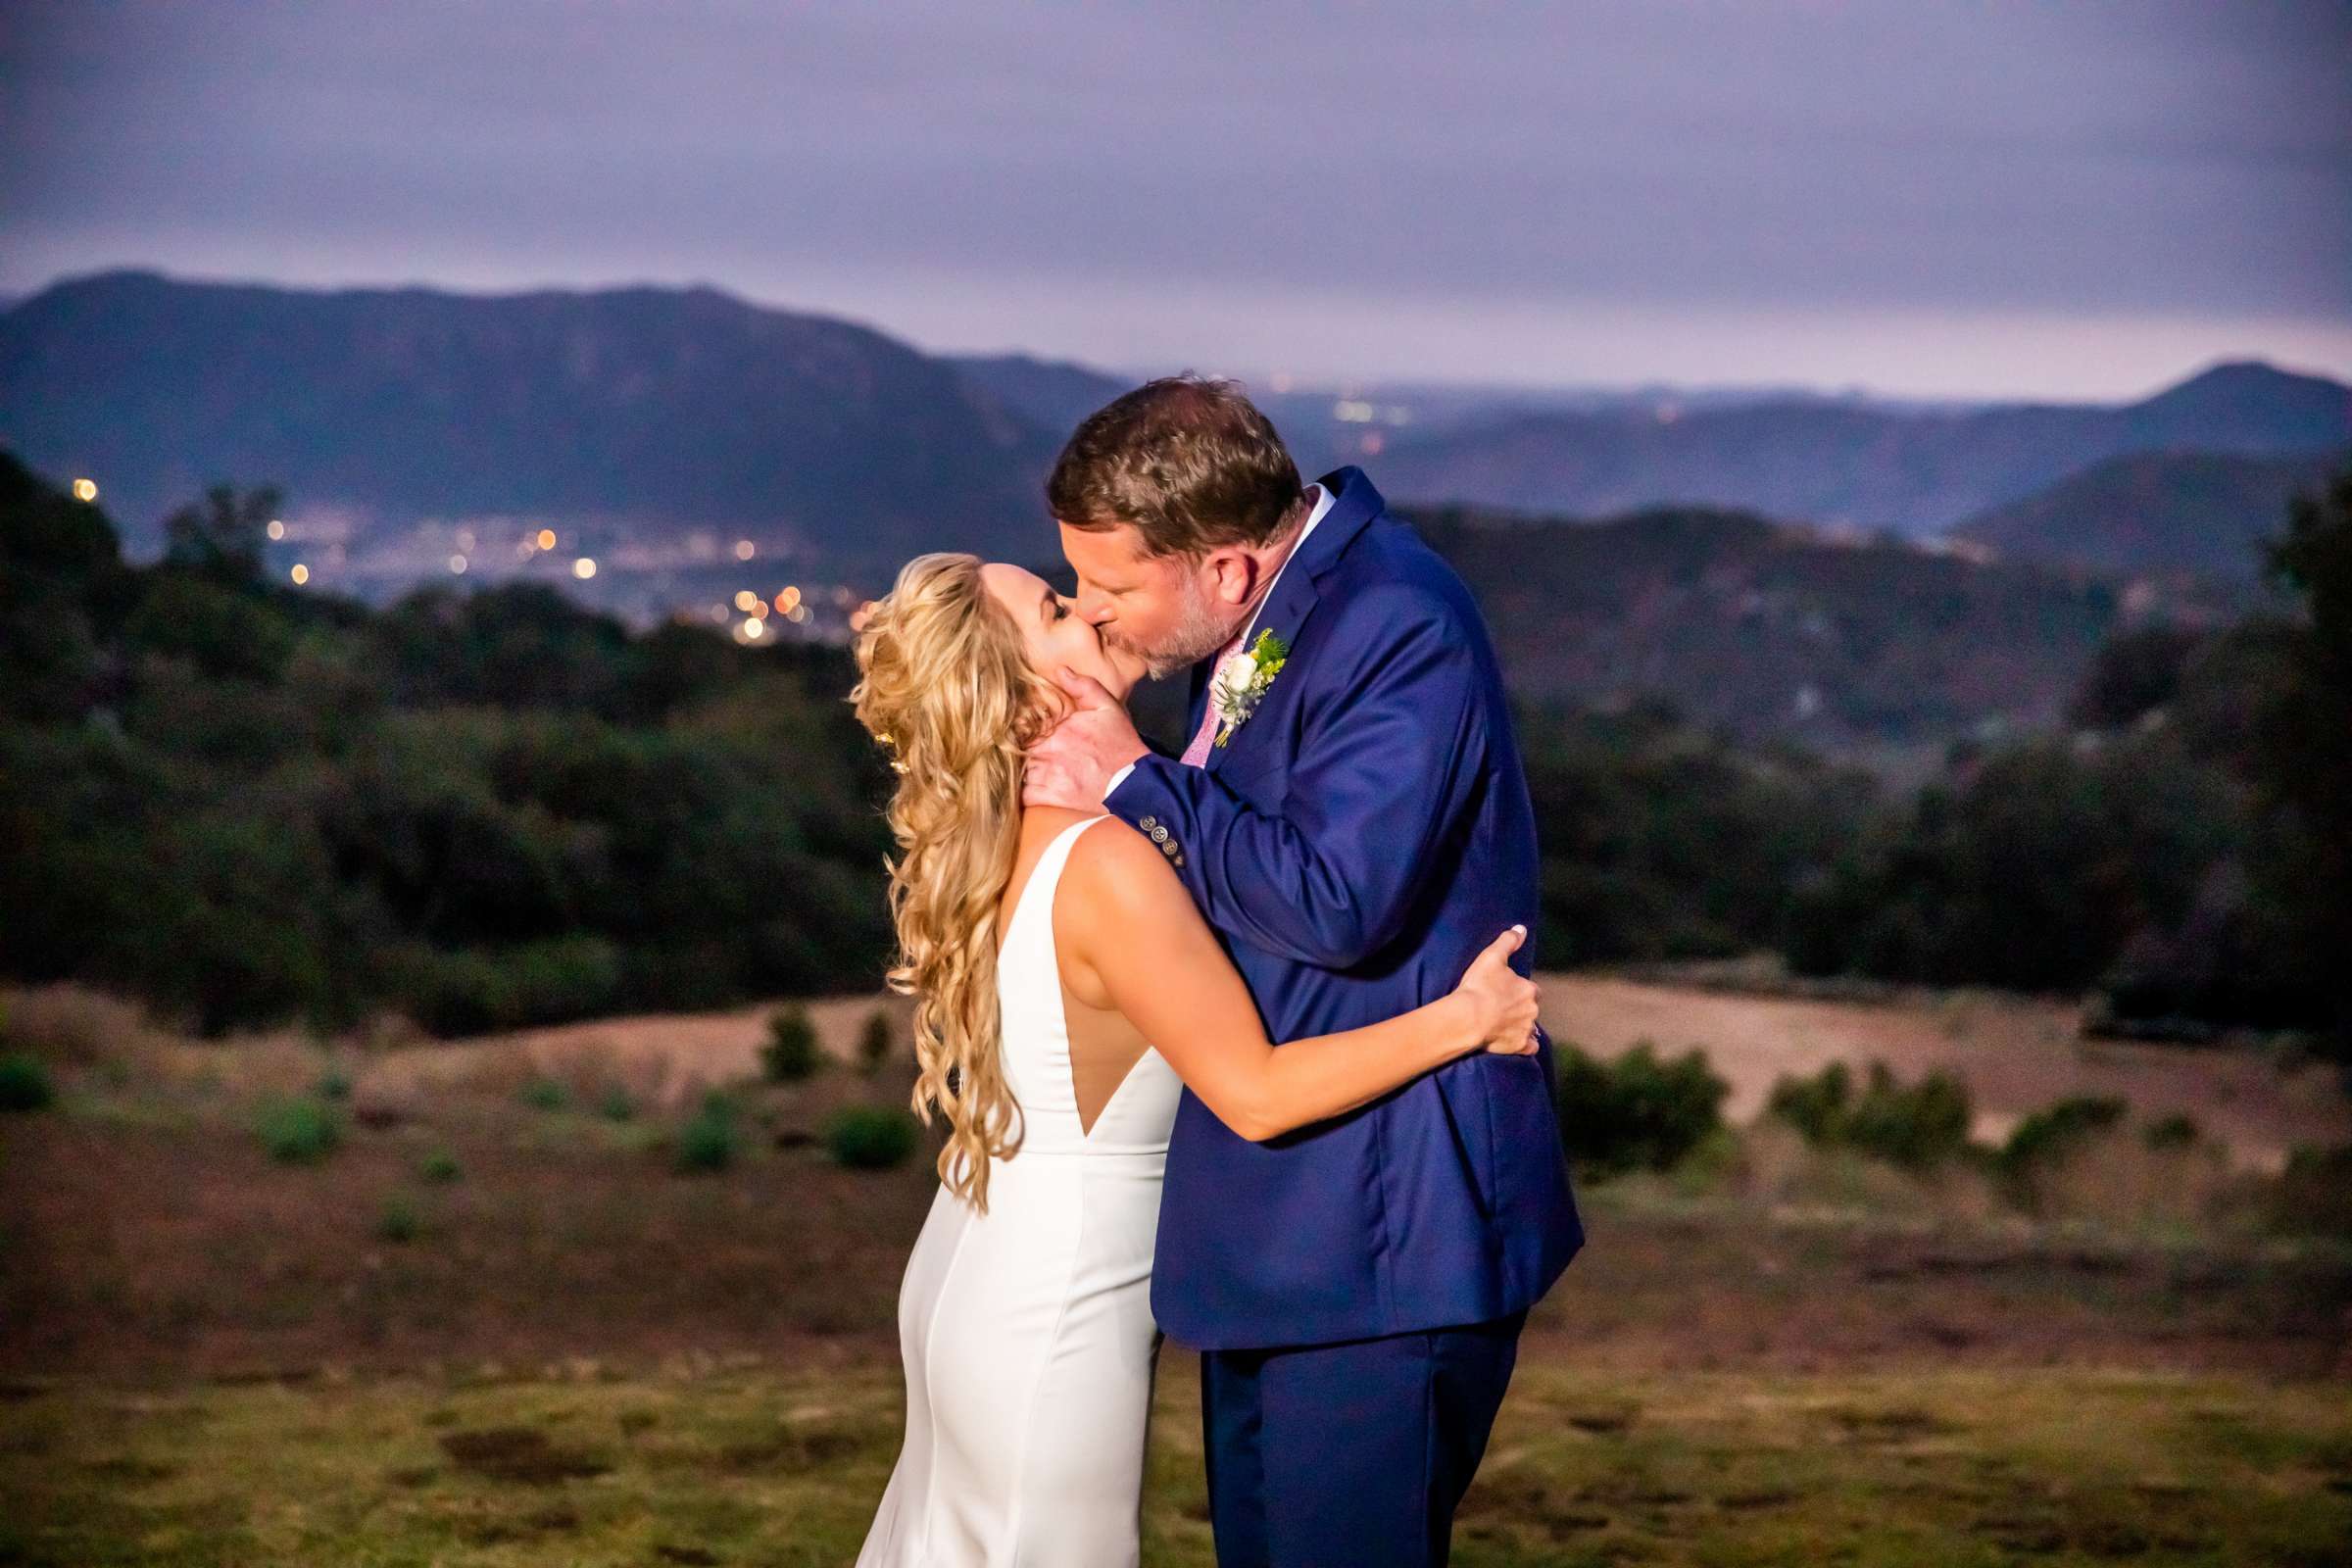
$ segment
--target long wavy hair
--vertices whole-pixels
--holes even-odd
[[[944,1185],[985,1214],[991,1157],[1009,1157],[1020,1146],[1019,1113],[1002,1071],[996,920],[1017,856],[1025,752],[1061,711],[1059,690],[1029,664],[1017,626],[982,584],[978,557],[946,552],[921,555],[904,565],[890,594],[872,608],[854,648],[859,678],[850,698],[859,721],[891,755],[899,782],[886,813],[900,852],[890,867],[890,903],[900,950],[887,976],[892,990],[915,998],[913,1035],[919,1069],[911,1105],[926,1124],[943,1113],[951,1130],[937,1166]]]

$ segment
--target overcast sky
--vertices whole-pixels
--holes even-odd
[[[0,291],[112,266],[293,283],[429,282],[466,289],[704,280],[764,302],[857,317],[929,348],[1021,349],[1114,367],[1517,382],[1793,382],[1931,394],[2134,395],[2235,354],[2352,377],[2352,2],[2047,3],[1295,5],[1282,0],[1085,7],[726,4],[8,2],[0,11]]]

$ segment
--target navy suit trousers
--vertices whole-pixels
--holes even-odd
[[[1453,1514],[1476,1472],[1515,1363],[1523,1310],[1493,1321],[1331,1345],[1202,1352],[1201,1387],[1212,1524],[1218,1568],[1435,1568],[1447,1562]]]

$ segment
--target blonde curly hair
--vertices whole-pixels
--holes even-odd
[[[900,950],[887,977],[892,990],[916,998],[913,1034],[919,1069],[911,1103],[925,1124],[943,1112],[951,1130],[937,1166],[944,1185],[985,1214],[991,1157],[1007,1158],[1019,1149],[1018,1107],[1004,1082],[1000,1052],[997,917],[1017,855],[1025,751],[1056,719],[1063,705],[1057,687],[1030,665],[1013,619],[986,589],[977,556],[943,552],[918,556],[903,567],[890,594],[874,606],[854,646],[859,678],[851,695],[857,718],[890,752],[899,781],[886,815],[901,853],[890,868],[890,903]]]

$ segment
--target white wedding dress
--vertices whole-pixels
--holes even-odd
[[[1182,1084],[1158,1054],[1147,1049],[1087,1130],[1078,1112],[1052,919],[1054,891],[1077,836],[1103,815],[1065,828],[1040,857],[1004,929],[999,963],[1003,1069],[1025,1132],[1012,1158],[992,1161],[985,1217],[941,1187],[914,1247],[901,1289],[899,1322],[906,1388],[906,1439],[857,1568],[1132,1568],[1137,1563],[1140,1494],[1158,1336],[1148,1298],[1165,1156]]]

